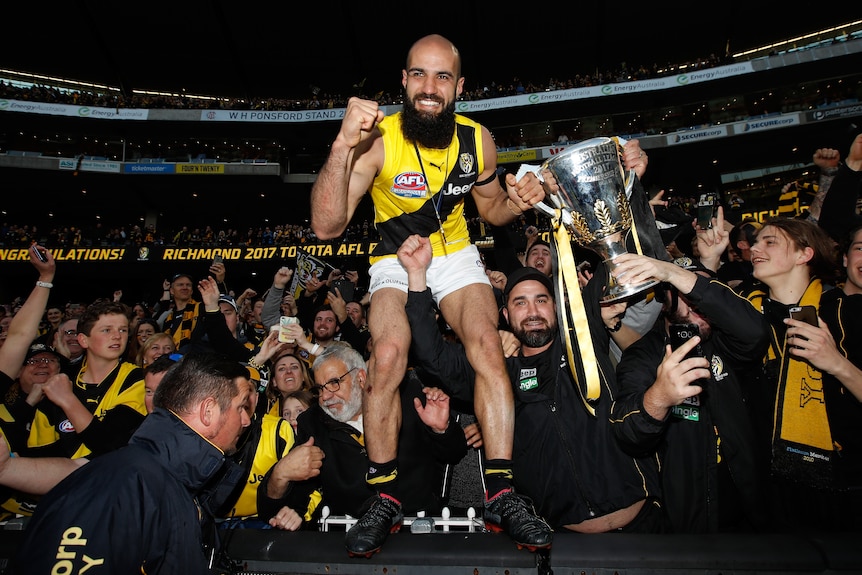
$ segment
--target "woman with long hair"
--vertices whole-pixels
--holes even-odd
[[[283,399],[294,391],[301,390],[312,390],[314,383],[311,371],[305,362],[297,355],[289,353],[280,356],[272,362],[272,367],[269,384],[266,391],[268,402],[268,412],[278,416],[282,416]]]

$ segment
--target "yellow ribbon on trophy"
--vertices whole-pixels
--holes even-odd
[[[591,415],[595,416],[595,409],[590,402],[600,398],[601,383],[589,324],[581,293],[574,256],[572,251],[570,235],[561,221],[561,209],[555,209],[556,214],[552,219],[554,232],[552,236],[557,252],[558,271],[557,276],[557,292],[558,304],[560,329],[566,351],[569,368],[584,406]],[[578,350],[583,366],[583,382],[577,368],[571,333],[573,327]]]

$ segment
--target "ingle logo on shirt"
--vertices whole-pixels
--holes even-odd
[[[538,388],[537,369],[536,368],[522,368],[520,372],[519,381],[519,389],[523,392]]]
[[[691,421],[699,421],[699,414],[701,403],[699,396],[692,396],[685,399],[681,405],[678,405],[671,408],[671,415],[674,417]]]
[[[59,423],[57,427],[58,431],[62,433],[74,433],[75,431],[74,427],[68,419]]]
[[[407,198],[424,198],[427,194],[427,187],[425,178],[422,173],[414,172],[405,172],[397,175],[394,179],[393,186],[390,191],[397,196]]]

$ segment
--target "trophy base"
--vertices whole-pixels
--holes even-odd
[[[659,284],[659,280],[651,280],[640,284],[632,285],[622,285],[620,284],[610,285],[606,288],[604,296],[600,300],[602,304],[613,303],[630,298]]]

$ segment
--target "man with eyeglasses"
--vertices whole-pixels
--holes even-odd
[[[282,460],[267,474],[258,490],[258,512],[261,519],[276,517],[276,521],[269,522],[278,528],[277,513],[284,505],[304,515],[307,522],[316,521],[324,504],[329,507],[331,515],[360,517],[375,499],[375,489],[366,483],[365,476],[369,463],[364,446],[363,391],[367,383],[367,366],[359,352],[343,342],[332,342],[313,364],[318,402],[297,418],[296,446],[303,446],[309,439],[325,453],[319,476],[305,481],[291,482],[302,473],[295,461]],[[439,389],[424,387],[411,371],[401,387],[400,404],[403,416],[399,437],[399,479],[406,487],[401,505],[396,509],[394,503],[385,498],[388,512],[414,514],[422,509],[430,516],[439,513],[443,504],[440,495],[445,465],[457,463],[465,456],[467,446],[464,433],[449,410],[449,397]]]
[[[4,402],[0,409],[5,412],[0,417],[0,427],[15,449],[26,445],[27,428],[34,415],[34,407],[42,398],[42,385],[52,376],[60,372],[59,354],[47,345],[35,346],[39,324],[46,308],[53,284],[56,264],[50,252],[34,245],[43,254],[45,261],[36,256],[34,249],[28,250],[31,263],[39,274],[37,283],[17,314],[11,318],[4,334],[6,338],[0,350],[0,395]]]
[[[10,393],[5,395],[1,411],[5,411],[10,417],[0,417],[0,426],[13,451],[22,451],[26,449],[27,431],[36,411],[36,405],[44,398],[43,385],[52,377],[58,374],[66,363],[64,357],[53,348],[41,343],[34,343],[28,350],[16,382]]]
[[[55,349],[66,357],[67,361],[67,367],[79,366],[84,359],[85,351],[78,341],[78,330],[77,330],[79,319],[77,317],[67,319],[60,324],[57,334],[55,334],[54,343]]]

